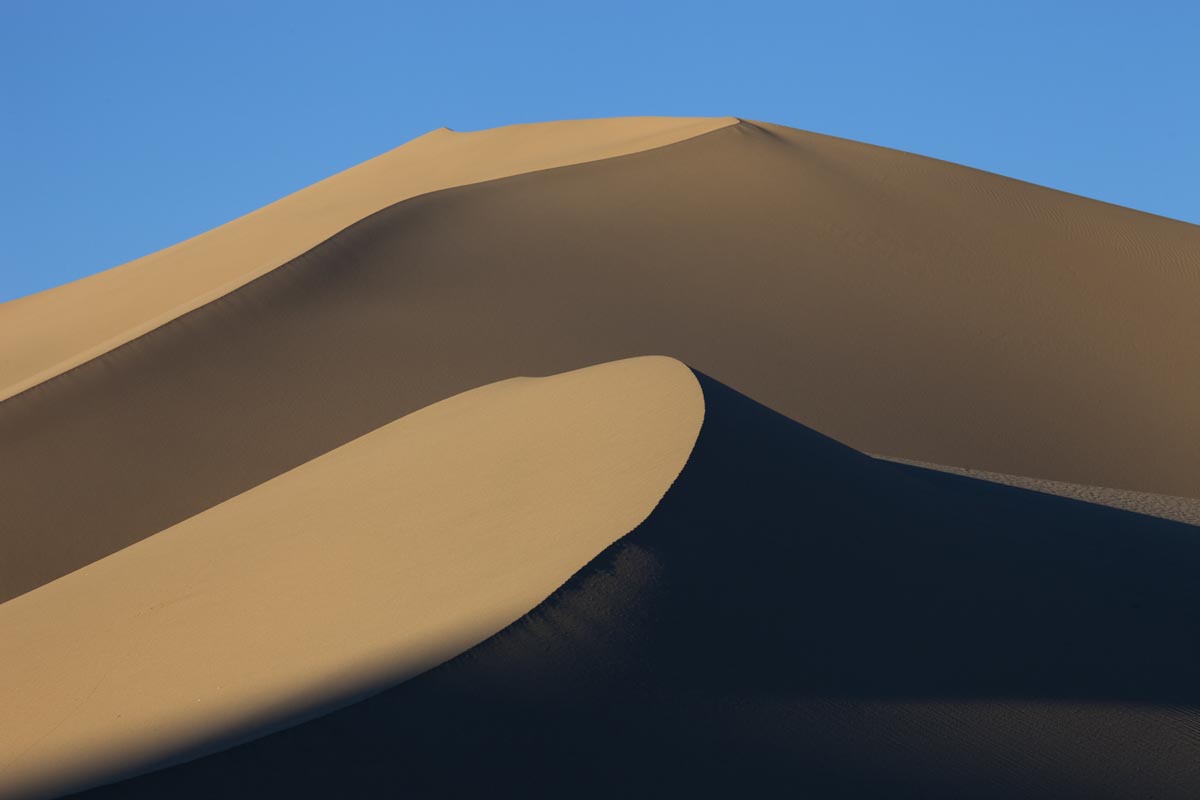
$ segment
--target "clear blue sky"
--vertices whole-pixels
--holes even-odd
[[[1200,222],[1200,2],[1024,2],[902,2],[652,2],[503,1],[289,2],[141,0],[0,0],[0,301],[62,283],[173,244],[442,125],[465,131],[518,122],[624,115],[731,115],[765,120],[926,154],[1191,222]]]

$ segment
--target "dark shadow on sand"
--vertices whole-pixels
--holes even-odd
[[[613,545],[525,618],[443,666],[351,706],[232,749],[94,791],[92,797],[670,796],[1175,798],[1200,797],[1200,594],[1200,531],[1190,526],[1000,485],[878,461],[828,439],[701,375],[708,412],[692,458],[660,505],[639,528]]]

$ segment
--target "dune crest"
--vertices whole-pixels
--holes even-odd
[[[733,118],[632,117],[525,124],[460,134],[443,127],[196,237],[114,268],[59,287],[0,304],[0,340],[6,343],[0,366],[0,401],[95,357],[243,285],[295,257],[357,221],[392,204],[428,192],[529,172],[641,152],[737,123]]]
[[[443,129],[191,241],[82,281],[0,307],[1,386],[28,387],[0,401],[0,796],[39,797],[92,786],[96,797],[489,795],[686,795],[1089,800],[1200,797],[1200,538],[1195,527],[1073,498],[1194,521],[1200,501],[1200,371],[1193,368],[1200,331],[1200,228],[927,158],[772,125],[729,118],[581,121],[462,134]]]
[[[0,797],[48,796],[115,778],[282,723],[353,695],[361,686],[400,681],[468,649],[529,611],[589,560],[644,519],[682,468],[701,425],[704,403],[692,371],[670,358],[644,357],[540,379],[514,379],[470,391],[414,413],[167,530],[0,606],[0,639],[10,656],[0,660]]]
[[[878,460],[837,443],[700,374],[705,418],[686,465],[651,514],[524,617],[469,651],[430,671],[338,711],[204,758],[98,790],[92,798],[195,798],[273,792],[306,796],[479,797],[498,791],[536,797],[799,797],[1027,800],[1192,800],[1200,795],[1200,689],[1195,680],[1200,619],[1200,538],[1190,526],[1022,489]]]
[[[0,600],[12,597],[183,520],[426,404],[513,375],[544,375],[647,353],[669,353],[790,417],[868,453],[1007,474],[1181,497],[1200,498],[1200,370],[1191,368],[1200,331],[1200,228],[925,158],[771,125],[742,122],[651,150],[427,193],[372,214],[262,277],[0,404],[0,500],[9,524],[0,533]]]

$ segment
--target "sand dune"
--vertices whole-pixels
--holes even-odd
[[[734,119],[637,119],[520,126],[464,135],[440,130],[186,243],[70,285],[0,306],[0,527],[0,798],[48,797],[87,787],[99,797],[789,795],[884,798],[1193,798],[1200,795],[1200,582],[1200,538],[1192,525],[1200,499],[1199,228],[938,161],[800,131]]]
[[[0,704],[6,720],[0,731],[0,797],[49,796],[110,780],[301,718],[370,686],[411,677],[468,649],[527,613],[595,555],[644,520],[681,469],[704,416],[700,389],[690,370],[669,358],[641,358],[538,380],[510,380],[460,395],[406,417],[191,519],[0,607],[0,630],[8,657],[0,661]]]
[[[671,353],[787,415],[869,453],[1047,479],[1186,497],[1200,497],[1200,370],[1191,369],[1200,326],[1192,301],[1200,287],[1200,228],[920,157],[768,125],[740,123],[656,149],[427,194],[387,208],[245,286],[0,404],[0,499],[11,523],[0,541],[0,597],[11,597],[156,532],[431,402],[515,374],[543,375],[646,353]]]
[[[487,180],[655,148],[737,122],[731,118],[617,118],[513,126],[463,134],[442,128],[199,236],[115,268],[66,285],[0,305],[0,341],[7,343],[0,364],[0,401],[89,360],[249,282],[293,258],[369,214],[416,195]]]
[[[345,709],[230,750],[95,792],[96,797],[203,797],[295,792],[305,796],[479,796],[500,788],[524,796],[783,796],[899,798],[1195,798],[1200,791],[1200,693],[1194,677],[1200,642],[1184,633],[1200,625],[1200,540],[1189,526],[996,484],[876,460],[839,445],[703,377],[705,412],[699,437],[683,471],[650,516],[516,624],[439,668]]]

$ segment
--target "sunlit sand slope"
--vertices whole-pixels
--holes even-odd
[[[8,397],[120,345],[262,275],[373,212],[410,197],[450,187],[655,148],[737,122],[733,119],[645,117],[569,121],[512,126],[464,134],[440,128],[385,154],[293,194],[202,235],[86,279],[0,305],[0,399]]]
[[[53,796],[211,749],[347,702],[368,687],[405,679],[464,651],[528,612],[587,562],[645,518],[681,470],[704,418],[701,390],[691,370],[671,359],[649,356],[540,379],[512,379],[459,395],[396,421],[164,532],[0,606],[0,710],[0,798]]]
[[[650,516],[514,625],[445,665],[347,708],[230,750],[103,790],[93,797],[414,796],[943,798],[1192,800],[1200,795],[1200,639],[1200,538],[1190,526],[982,481],[881,461],[841,446],[703,377],[704,421],[688,463]]]

